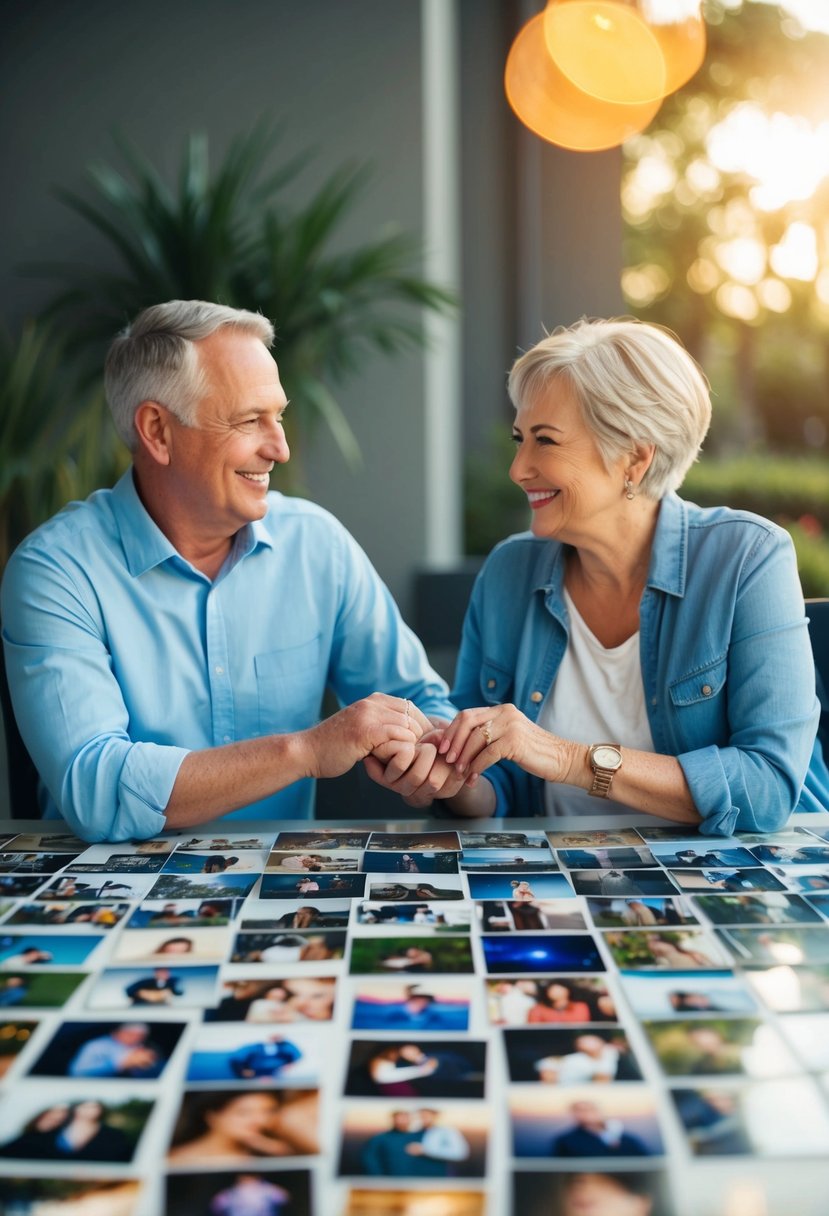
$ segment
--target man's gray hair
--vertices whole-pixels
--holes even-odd
[[[134,423],[136,409],[144,401],[154,401],[168,408],[183,425],[195,426],[198,405],[208,388],[194,343],[225,327],[232,327],[259,338],[269,349],[275,336],[271,322],[260,314],[199,300],[176,300],[146,308],[112,342],[106,358],[104,380],[107,399],[118,434],[133,451],[137,441]]]
[[[655,501],[679,487],[699,452],[711,420],[710,388],[706,376],[670,330],[630,318],[582,319],[570,327],[560,327],[519,358],[511,369],[508,385],[510,397],[516,408],[536,398],[558,379],[570,388],[607,466],[639,445],[655,445],[655,455],[640,484],[641,493]]]

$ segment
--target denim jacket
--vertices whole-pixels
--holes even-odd
[[[670,493],[661,501],[646,585],[640,604],[640,661],[648,716],[656,752],[678,757],[702,821],[698,830],[707,835],[728,835],[737,830],[771,831],[785,823],[791,812],[829,808],[829,777],[816,738],[818,715],[814,665],[793,547],[786,531],[758,516],[725,508],[703,509]],[[568,614],[562,596],[567,546],[526,533],[509,538],[494,549],[477,578],[465,622],[452,699],[460,708],[511,702],[534,722],[568,645]],[[496,815],[543,815],[543,781],[504,761],[486,772],[497,793]]]

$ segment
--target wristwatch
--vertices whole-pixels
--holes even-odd
[[[593,771],[593,783],[588,793],[595,796],[607,798],[609,794],[614,775],[622,766],[622,755],[619,744],[613,743],[600,743],[589,746],[588,755],[588,761]]]

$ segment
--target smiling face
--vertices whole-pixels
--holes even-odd
[[[510,477],[527,495],[532,512],[532,531],[537,536],[555,538],[577,546],[603,531],[605,521],[617,517],[622,496],[627,461],[623,456],[608,470],[570,389],[559,376],[517,410],[513,431],[517,451],[510,469]]]

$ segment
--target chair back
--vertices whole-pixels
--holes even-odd
[[[829,597],[825,598],[812,598],[806,600],[806,612],[809,619],[809,630],[816,671],[817,694],[821,705],[821,714],[818,731],[825,756],[829,757]]]
[[[8,683],[3,647],[0,642],[0,711],[2,718],[6,753],[9,812],[12,819],[40,819],[38,796],[38,773],[21,737],[14,715]]]

